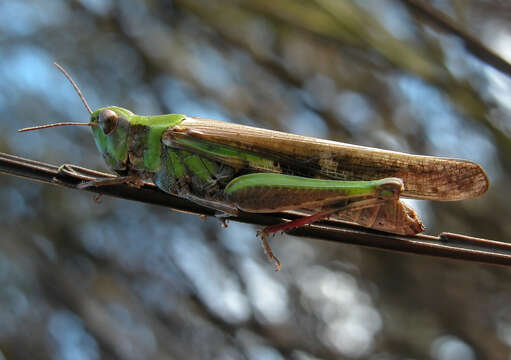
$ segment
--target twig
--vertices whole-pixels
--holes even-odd
[[[341,221],[324,221],[319,223],[288,231],[293,235],[382,249],[409,253],[498,265],[511,266],[511,244],[507,243],[450,233],[442,233],[438,236],[421,235],[411,236],[394,235],[376,231]],[[85,181],[90,181],[95,179],[113,177],[114,175],[104,173],[72,165],[67,165],[60,168],[56,166],[3,153],[0,153],[0,173],[17,176],[50,184],[77,189],[77,185]],[[174,210],[199,215],[211,216],[215,213],[210,209],[160,191],[154,184],[146,183],[140,189],[121,184],[97,187],[91,187],[84,190],[131,200],[168,207]],[[264,214],[242,213],[238,216],[227,218],[230,220],[264,226],[295,219],[300,215],[287,213]]]
[[[414,13],[440,28],[461,38],[464,42],[467,50],[482,61],[510,76],[511,76],[511,64],[492,51],[476,38],[471,35],[467,32],[461,29],[450,19],[439,11],[436,10],[427,3],[416,0],[402,0]]]

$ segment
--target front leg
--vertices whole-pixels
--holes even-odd
[[[77,188],[82,189],[93,186],[96,187],[119,184],[127,184],[139,188],[145,183],[139,176],[132,175],[130,176],[117,176],[112,174],[108,174],[69,164],[62,164],[57,171],[60,176],[70,176],[84,182],[77,185]]]
[[[215,217],[222,219],[223,218],[231,216],[238,216],[239,212],[238,208],[230,204],[217,201],[204,199],[189,193],[178,193],[178,196],[184,198],[193,202],[197,204],[217,211],[217,213],[215,213]]]
[[[104,179],[97,179],[85,182],[77,185],[77,189],[84,189],[90,187],[96,187],[112,185],[121,184],[126,184],[133,187],[140,188],[146,183],[137,176],[123,176],[121,177],[110,178]]]

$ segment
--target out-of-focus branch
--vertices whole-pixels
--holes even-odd
[[[467,50],[482,61],[510,76],[511,76],[511,64],[496,54],[488,48],[476,38],[471,35],[467,32],[461,29],[451,20],[446,16],[432,7],[427,2],[415,0],[402,0],[415,14],[423,18],[427,21],[444,30],[457,36],[464,41]]]
[[[293,230],[288,233],[293,235],[389,250],[424,255],[499,265],[511,266],[511,244],[450,233],[442,233],[439,237],[424,235],[404,236],[382,233],[340,221],[326,221]],[[90,181],[98,178],[113,177],[113,175],[103,173],[73,165],[68,165],[61,168],[56,166],[18,157],[0,152],[0,173],[22,177],[51,184],[77,189],[77,185],[84,181]],[[163,206],[179,211],[200,215],[211,216],[215,214],[212,210],[189,201],[162,192],[153,184],[148,183],[139,189],[122,184],[97,187],[91,187],[84,190],[126,199]],[[260,225],[267,225],[289,220],[296,219],[299,215],[291,213],[261,214],[242,213],[237,217],[231,217],[230,220]]]

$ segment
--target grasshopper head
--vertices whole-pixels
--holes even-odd
[[[97,146],[107,163],[113,170],[118,171],[126,170],[127,166],[127,146],[130,121],[134,115],[131,111],[116,106],[112,106],[101,108],[93,112],[81,92],[78,86],[67,72],[59,64],[53,63],[65,76],[69,81],[82,101],[85,107],[90,114],[90,122],[86,123],[68,122],[62,122],[19,129],[18,132],[23,132],[55,127],[59,126],[78,125],[90,126]]]
[[[126,109],[114,106],[109,106],[97,110],[91,113],[90,122],[93,136],[98,149],[103,156],[107,164],[114,170],[121,171],[126,169],[127,157],[127,143],[130,123],[129,122],[131,118],[134,114],[130,111]]]

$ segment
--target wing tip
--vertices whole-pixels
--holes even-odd
[[[455,171],[457,175],[453,177],[453,187],[437,198],[433,198],[433,200],[448,201],[455,201],[472,199],[480,196],[489,190],[490,183],[489,178],[480,164],[466,160],[456,160],[454,167],[451,171]]]
[[[467,165],[470,164],[467,168],[468,177],[472,179],[472,186],[464,192],[460,192],[460,196],[459,200],[475,198],[487,192],[490,186],[490,181],[487,175],[482,166],[478,164],[473,162],[467,161]]]
[[[400,195],[407,197],[417,199],[440,201],[454,201],[465,200],[475,198],[487,192],[490,186],[489,178],[483,168],[478,164],[467,160],[453,159],[448,158],[442,168],[437,170],[437,177],[443,179],[441,184],[436,183],[434,180],[426,184],[424,182],[421,187],[415,186],[411,186],[405,182],[405,191]]]

